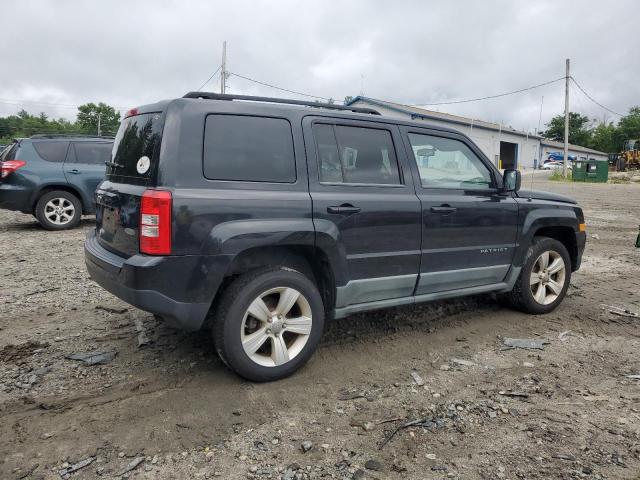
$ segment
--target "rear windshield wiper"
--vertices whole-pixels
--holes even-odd
[[[105,165],[112,167],[116,167],[123,168],[126,166],[110,161],[104,161]]]

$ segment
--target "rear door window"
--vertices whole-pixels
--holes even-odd
[[[100,165],[104,165],[111,160],[112,143],[84,142],[79,142],[74,144],[75,156],[74,163]]]
[[[159,152],[163,125],[162,114],[158,112],[136,115],[125,118],[121,124],[113,144],[111,160],[107,165],[106,177],[115,181],[119,181],[121,177],[141,183],[146,183],[150,177]]]
[[[46,161],[57,163],[61,163],[65,160],[70,142],[64,141],[34,141],[33,146],[40,157]]]
[[[296,169],[291,126],[287,120],[279,118],[215,114],[206,116],[205,127],[203,162],[204,177],[213,180],[290,183],[296,182]]]
[[[396,185],[401,183],[398,165],[391,133],[389,130],[338,125],[316,124],[314,128],[314,135],[316,139],[318,151],[320,175],[320,181],[324,183],[341,183],[383,185],[387,184]]]

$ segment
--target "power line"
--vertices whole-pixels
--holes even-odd
[[[605,110],[618,116],[623,117],[624,115],[617,112],[605,106],[597,101],[587,93],[573,77],[570,77],[571,80],[586,97],[594,103],[599,106]]]
[[[0,136],[17,136],[21,134],[33,135],[36,134],[67,134],[71,135],[76,134],[86,134],[91,133],[84,130],[75,130],[53,129],[36,129],[25,127],[27,128],[8,129],[6,130],[0,129]],[[103,129],[102,134],[113,136],[118,132],[114,130]]]
[[[57,103],[39,102],[35,101],[15,100],[0,99],[0,103],[2,104],[19,105],[17,106],[24,105],[39,105],[54,106],[66,108],[75,108],[79,107],[77,105],[63,104]]]
[[[559,78],[535,85],[517,90],[512,91],[488,96],[469,99],[443,102],[431,103],[424,103],[412,105],[415,106],[429,106],[446,105],[466,103],[491,99],[502,97],[519,93],[535,89],[544,86],[552,84],[565,79],[565,76]]]
[[[25,100],[8,99],[4,99],[0,98],[0,104],[4,104],[21,106],[38,105],[50,106],[66,108],[71,108],[76,109],[82,105],[77,105],[58,103],[44,102]],[[107,104],[118,110],[125,110],[130,107],[114,106]],[[87,102],[90,103],[96,103],[94,102]],[[97,103],[103,103],[102,101]]]
[[[247,77],[236,73],[227,71],[228,74],[250,81],[255,83],[289,93],[306,97],[325,100],[328,101],[332,99],[323,97],[295,91],[287,89],[280,87]]]
[[[196,89],[196,91],[200,91],[216,74],[220,71],[221,67],[220,65],[216,70],[201,86]]]

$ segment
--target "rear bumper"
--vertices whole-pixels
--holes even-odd
[[[0,183],[0,208],[8,210],[19,211],[25,213],[33,213],[31,200],[32,194],[32,190],[21,185],[15,185],[8,183]]]
[[[226,258],[198,256],[175,256],[159,257],[140,255],[124,258],[107,250],[99,244],[93,230],[88,233],[85,243],[85,262],[91,278],[102,287],[124,301],[138,308],[160,316],[172,325],[190,331],[200,330],[204,323],[212,301],[221,282],[225,268]]]

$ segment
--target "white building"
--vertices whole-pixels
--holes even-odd
[[[504,169],[509,168],[530,169],[539,164],[552,152],[563,152],[563,144],[546,140],[541,137],[498,124],[440,112],[370,98],[362,96],[356,96],[348,104],[354,106],[371,107],[386,116],[404,119],[422,121],[428,124],[457,130],[469,136],[487,156],[500,168]],[[578,146],[570,145],[569,152],[579,158],[586,156],[600,160],[607,160],[607,154]]]

